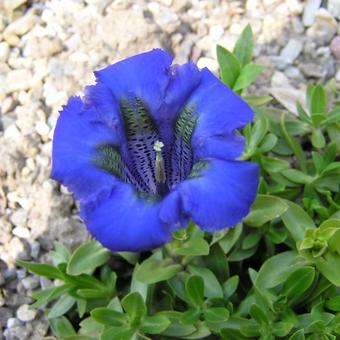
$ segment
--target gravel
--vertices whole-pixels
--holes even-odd
[[[311,81],[326,81],[335,76],[338,88],[340,81],[339,63],[340,9],[339,0],[309,0],[305,3],[297,0],[230,0],[157,0],[152,1],[90,0],[3,0],[0,4],[0,260],[0,332],[0,339],[39,340],[48,335],[48,324],[41,311],[29,310],[28,305],[32,302],[31,293],[46,288],[52,284],[50,280],[36,277],[14,265],[16,259],[40,261],[47,258],[46,254],[53,246],[53,242],[60,241],[73,248],[84,242],[88,237],[85,227],[79,219],[74,202],[70,194],[56,183],[49,179],[53,130],[61,107],[70,95],[81,94],[83,86],[94,81],[92,71],[130,55],[157,47],[166,48],[174,54],[177,64],[191,59],[201,67],[208,67],[217,74],[217,65],[215,53],[216,43],[231,49],[246,23],[251,23],[255,37],[255,62],[266,64],[267,70],[249,90],[253,93],[270,93],[285,107],[294,112],[296,98],[303,98],[306,82]]]

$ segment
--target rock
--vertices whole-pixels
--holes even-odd
[[[37,21],[37,18],[35,14],[31,11],[26,14],[18,19],[14,21],[9,25],[6,28],[4,32],[4,37],[13,35],[20,36],[21,36],[30,31]]]
[[[28,1],[26,0],[4,0],[4,9],[5,7],[6,11],[11,12],[22,5]]]
[[[10,50],[9,44],[6,42],[1,42],[0,45],[0,62],[6,62],[9,56]]]
[[[33,36],[27,40],[27,41],[24,48],[23,53],[24,56],[33,58],[46,57],[51,56],[63,50],[63,45],[60,39],[56,38],[52,38],[44,37],[40,38]]]
[[[20,238],[29,239],[30,237],[30,232],[27,228],[23,227],[16,227],[12,230],[12,234]]]
[[[8,319],[9,319],[13,316],[13,312],[10,308],[4,307],[0,307],[0,329],[2,329],[6,324]]]
[[[38,121],[35,126],[35,129],[38,134],[42,136],[45,136],[49,134],[50,130],[50,129],[49,125],[42,121]]]
[[[297,89],[290,87],[281,86],[279,87],[271,87],[270,92],[277,101],[285,107],[288,111],[297,115],[296,103],[298,99],[302,104],[304,102],[305,92],[302,90]]]
[[[204,57],[200,57],[197,62],[197,66],[201,69],[205,67],[206,67],[212,72],[216,74],[218,70],[218,65],[215,59]]]
[[[6,81],[7,89],[6,89],[8,93],[9,93],[22,90],[28,90],[32,85],[32,78],[33,76],[31,71],[27,69],[16,69],[18,70],[13,70],[7,73]]]
[[[300,64],[299,67],[303,74],[308,77],[315,78],[324,78],[327,74],[327,70],[323,65],[317,64],[313,62],[308,62],[307,60],[307,62]]]
[[[290,39],[287,44],[282,50],[280,55],[287,64],[292,64],[295,60],[300,54],[302,50],[303,45],[301,41],[294,39]]]
[[[311,27],[307,31],[307,36],[320,45],[324,45],[329,43],[337,31],[337,22],[328,11],[322,8],[317,11],[315,21]]]
[[[16,318],[12,317],[8,319],[7,322],[6,327],[9,328],[15,327],[21,325],[22,323]]]
[[[328,6],[327,8],[328,10],[335,18],[340,19],[340,0],[328,0]]]
[[[224,33],[224,29],[222,25],[215,25],[211,27],[210,26],[209,34],[212,40],[216,42],[221,39]]]
[[[331,43],[330,47],[331,51],[337,60],[340,61],[340,35],[339,35],[335,37],[334,37]]]
[[[318,10],[320,6],[322,1],[320,0],[308,0],[307,4],[305,6],[303,11],[303,15],[302,20],[305,27],[307,27],[311,26],[314,22],[315,17]]]
[[[31,321],[36,317],[37,313],[38,312],[34,309],[30,309],[29,306],[30,305],[24,304],[19,307],[16,313],[17,317],[20,321],[26,322]]]
[[[292,79],[299,79],[301,78],[301,74],[298,68],[293,66],[288,67],[285,71],[286,76]]]
[[[27,211],[21,208],[20,208],[13,212],[13,213],[9,218],[10,222],[16,227],[19,227],[24,228],[26,224],[27,220]]]
[[[340,70],[338,70],[335,76],[335,80],[340,83]]]
[[[21,282],[24,288],[27,290],[31,291],[39,286],[39,278],[35,276],[28,276],[21,280]]]

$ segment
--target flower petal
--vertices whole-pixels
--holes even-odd
[[[110,192],[104,194],[99,198],[91,202],[88,202],[81,205],[81,216],[90,232],[97,240],[112,251],[142,251],[155,248],[171,240],[170,228],[163,224],[159,218],[160,203],[151,201],[147,199],[139,197],[130,185],[126,184],[121,184]]]
[[[86,108],[80,97],[71,97],[68,103],[61,112],[54,132],[52,158],[52,168],[51,177],[67,187],[75,195],[76,199],[84,200],[90,196],[98,194],[102,190],[107,190],[113,187],[119,181],[112,175],[107,173],[95,166],[93,161],[96,156],[96,146],[106,144],[118,144],[117,138],[113,130],[107,127],[105,123],[99,119],[93,108]]]
[[[225,140],[225,155],[219,152],[217,153],[220,158],[227,160],[234,159],[235,154],[240,155],[244,146],[243,140],[239,139],[240,145],[236,147],[235,140],[234,130],[241,128],[253,120],[253,112],[246,102],[214,76],[209,70],[205,68],[201,72],[201,82],[188,101],[187,105],[194,108],[195,113],[198,117],[192,139],[192,144],[195,156],[197,152],[200,158],[216,157],[215,148],[221,149],[221,142]],[[237,148],[237,152],[228,153],[228,147],[230,150],[230,145]],[[206,145],[212,143],[212,145]]]
[[[160,49],[155,49],[149,52],[142,53],[118,62],[103,69],[95,72],[97,82],[102,83],[109,87],[118,102],[122,100],[140,98],[146,104],[153,114],[161,107],[165,93],[169,80],[169,76],[168,71],[172,61],[171,55],[165,51]]]
[[[178,184],[165,200],[171,201],[177,199],[177,204],[182,204],[182,213],[187,216],[189,215],[196,224],[204,230],[211,232],[235,225],[245,217],[249,211],[250,207],[256,196],[258,181],[258,168],[256,164],[248,162],[232,161],[224,161],[215,159],[211,159],[197,163],[188,179]],[[168,215],[166,208],[162,208],[160,215],[161,219],[166,223],[174,225],[178,220],[179,214]],[[174,201],[171,205],[175,206]]]

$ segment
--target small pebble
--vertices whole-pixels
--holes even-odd
[[[25,304],[19,307],[16,314],[18,319],[21,321],[26,322],[31,321],[36,317],[37,311],[29,308],[29,305]]]

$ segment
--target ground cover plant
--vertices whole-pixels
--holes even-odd
[[[32,294],[36,301],[32,308],[43,308],[50,322],[52,332],[59,339],[231,339],[336,339],[340,334],[340,123],[339,97],[333,81],[324,84],[308,84],[306,88],[306,101],[296,103],[298,116],[286,111],[269,96],[254,96],[247,93],[247,88],[263,70],[263,66],[252,63],[253,38],[249,25],[241,35],[233,51],[217,46],[217,51],[221,80],[245,100],[255,112],[254,121],[243,128],[242,133],[246,140],[245,150],[239,159],[257,164],[260,172],[257,196],[248,215],[233,228],[207,233],[190,220],[187,228],[175,231],[170,242],[152,251],[136,252],[111,252],[92,239],[72,252],[59,242],[51,254],[52,265],[19,261],[20,265],[34,273],[54,280],[54,287]]]

